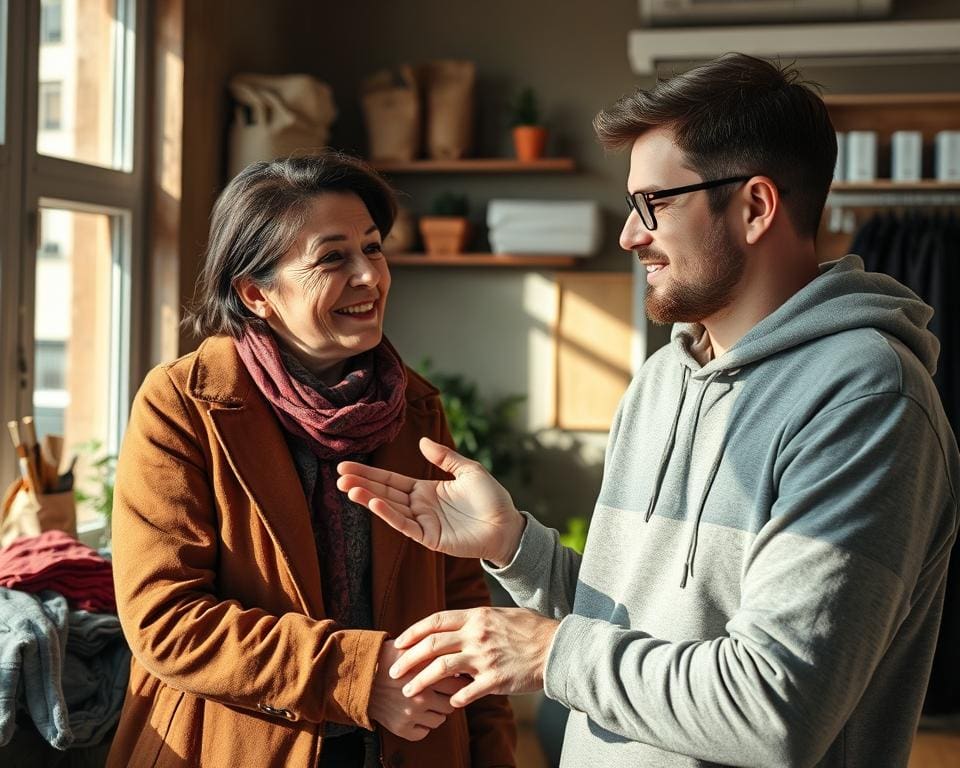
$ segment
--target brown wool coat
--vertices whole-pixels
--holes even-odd
[[[369,721],[368,704],[379,650],[383,640],[435,611],[487,604],[488,594],[478,563],[431,553],[373,518],[371,535],[374,630],[340,629],[325,619],[320,571],[307,503],[279,423],[253,383],[228,337],[211,337],[194,353],[151,371],[136,398],[119,460],[113,520],[113,557],[119,616],[133,655],[130,682],[108,766],[168,766],[314,768],[322,748],[321,723],[349,723],[379,730],[384,766],[398,767],[514,766],[515,731],[509,706],[503,697],[488,697],[450,715],[444,724],[419,743],[406,742]],[[415,476],[439,476],[416,448],[420,436],[451,442],[435,389],[411,371],[408,384],[406,421],[398,437],[371,455],[375,465]]]

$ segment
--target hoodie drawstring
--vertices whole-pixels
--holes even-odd
[[[652,516],[660,494],[668,463],[673,451],[679,421],[690,377],[690,369],[683,365],[683,373],[681,389],[670,432],[660,460],[656,481],[645,516],[644,521],[648,523]]]
[[[693,575],[693,567],[698,541],[698,532],[708,495],[719,468],[724,451],[724,445],[721,444],[712,464],[702,491],[695,516],[680,586],[685,589],[688,577]],[[717,370],[706,379],[699,394],[694,413],[694,419],[691,431],[690,440],[691,450],[694,440],[703,400],[707,389],[723,371]]]
[[[644,521],[649,522],[657,505],[668,465],[674,449],[682,409],[691,376],[689,367],[683,366],[683,378],[679,397],[667,442],[664,448],[659,464],[656,481],[645,516]],[[697,508],[680,586],[684,589],[689,576],[693,576],[693,567],[698,541],[698,533],[708,495],[719,468],[724,451],[722,444],[715,457],[707,477]],[[718,369],[705,380],[699,392],[694,410],[689,441],[692,448],[696,433],[703,401],[708,388],[723,371]]]

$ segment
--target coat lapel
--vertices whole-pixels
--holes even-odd
[[[213,337],[204,342],[199,350],[190,375],[189,390],[192,397],[209,403],[209,411],[218,439],[230,465],[254,505],[270,535],[281,552],[300,594],[300,598],[307,614],[317,619],[324,616],[319,565],[308,505],[288,447],[276,418],[249,376],[230,338],[224,337]]]

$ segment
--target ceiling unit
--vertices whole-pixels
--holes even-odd
[[[890,14],[893,0],[638,0],[641,20],[644,27],[716,24],[739,24],[764,22],[862,20],[884,17]]]
[[[960,19],[924,21],[887,21],[739,26],[708,26],[633,30],[628,33],[628,54],[633,72],[640,75],[656,74],[658,63],[704,61],[732,51],[763,57],[799,58],[804,61],[815,59],[830,59],[836,63],[856,64],[880,59],[883,63],[895,63],[900,56],[924,56],[954,62],[960,50]]]

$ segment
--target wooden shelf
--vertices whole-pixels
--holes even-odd
[[[530,173],[553,172],[571,172],[575,170],[575,164],[572,158],[559,157],[561,158],[544,158],[531,162],[523,162],[510,158],[472,158],[448,161],[438,160],[390,161],[372,161],[373,168],[385,173]]]
[[[468,253],[439,256],[428,256],[424,254],[404,253],[406,254],[387,254],[387,262],[391,266],[436,267],[479,267],[488,268],[493,267],[543,269],[560,269],[573,267],[584,259],[570,256],[542,255],[519,255],[480,253]]]
[[[960,104],[960,93],[950,91],[946,92],[910,93],[879,93],[825,94],[823,100],[828,107],[838,107],[849,106],[853,107],[870,106],[907,105],[953,105]]]
[[[933,180],[924,180],[913,182],[898,182],[887,179],[882,179],[871,182],[834,182],[831,186],[830,192],[862,192],[891,191],[914,192],[947,192],[960,191],[960,181],[954,182],[944,182]]]
[[[938,131],[946,129],[960,129],[960,92],[943,92],[939,93],[844,94],[828,95],[823,97],[836,131],[868,130],[877,132],[880,151],[885,154],[893,132],[899,130],[914,130],[922,132],[924,145],[929,145]]]

